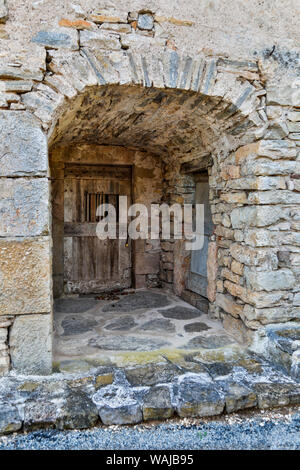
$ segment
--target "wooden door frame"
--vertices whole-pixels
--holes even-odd
[[[58,210],[54,210],[58,198],[60,197],[60,224],[62,227],[60,236],[55,241],[53,248],[53,259],[61,257],[62,259],[58,260],[58,264],[62,267],[62,271],[59,276],[62,276],[60,288],[54,289],[54,297],[59,297],[65,294],[64,285],[65,281],[64,274],[64,265],[65,261],[64,250],[64,229],[65,219],[64,215],[65,201],[64,193],[65,171],[66,166],[71,165],[79,165],[86,166],[90,165],[100,167],[107,167],[118,168],[123,167],[130,168],[130,184],[131,196],[129,201],[128,199],[128,206],[134,202],[134,186],[133,181],[134,164],[115,163],[111,164],[100,162],[98,162],[91,164],[85,162],[71,161],[66,162],[62,162],[58,165],[59,169],[51,168],[51,199],[52,213],[58,213]],[[131,287],[134,287],[135,281],[134,275],[135,265],[135,256],[133,242],[130,246],[131,254],[131,264],[130,281]],[[56,233],[55,218],[52,216],[52,233]],[[53,265],[53,278],[55,275],[55,269]]]
[[[212,155],[209,153],[204,153],[199,157],[202,157],[182,164],[180,170],[180,174],[186,175],[192,177],[195,183],[195,194],[196,190],[197,179],[205,177],[209,185],[209,173],[208,169],[213,166],[213,162]],[[199,297],[203,297],[203,294],[198,293],[193,290],[191,290],[189,286],[190,282],[191,270],[191,255],[190,257],[188,265],[185,269],[185,290],[193,292],[193,295],[198,295]],[[206,292],[205,298],[208,298]],[[182,290],[178,293],[181,294]],[[208,204],[210,205],[209,199]],[[207,241],[210,243],[210,240]]]

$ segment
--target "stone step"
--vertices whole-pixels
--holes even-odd
[[[65,429],[82,429],[92,427],[99,423],[106,425],[119,425],[132,424],[155,419],[167,419],[173,416],[198,418],[218,415],[256,407],[263,409],[280,406],[300,404],[300,384],[283,370],[255,356],[249,354],[232,361],[199,362],[196,354],[187,356],[178,365],[168,362],[123,368],[109,367],[102,367],[95,369],[89,375],[69,374],[57,374],[47,377],[26,377],[8,376],[0,378],[0,435],[18,431],[46,428]]]
[[[266,357],[283,367],[285,371],[298,381],[300,380],[300,323],[290,323],[288,324],[280,324],[267,326],[266,331],[267,342],[266,345]]]

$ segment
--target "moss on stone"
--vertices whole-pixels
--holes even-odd
[[[109,374],[98,375],[95,379],[95,388],[98,390],[100,387],[112,384],[114,380],[114,374],[112,373],[107,373]]]

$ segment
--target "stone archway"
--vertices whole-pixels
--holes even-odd
[[[267,120],[260,110],[264,89],[259,80],[259,71],[256,63],[235,63],[221,58],[187,57],[173,50],[139,53],[124,50],[117,54],[97,52],[92,42],[84,41],[79,51],[47,50],[47,71],[42,81],[34,85],[33,90],[23,94],[22,99],[27,111],[5,111],[7,143],[13,131],[17,135],[16,144],[19,152],[9,150],[8,155],[17,155],[14,164],[7,164],[4,175],[8,177],[7,192],[15,197],[21,191],[25,197],[18,207],[18,222],[12,222],[9,215],[14,209],[8,208],[3,230],[4,235],[21,238],[5,240],[2,249],[18,266],[13,283],[4,282],[3,313],[13,325],[10,342],[10,355],[13,368],[23,372],[49,373],[51,369],[51,240],[49,236],[49,194],[46,134],[49,146],[91,142],[103,145],[121,145],[162,155],[165,168],[165,195],[168,202],[184,202],[189,195],[186,186],[189,177],[182,173],[182,165],[199,165],[209,159],[210,202],[215,226],[215,239],[210,245],[212,268],[210,275],[210,311],[223,319],[228,328],[240,330],[242,337],[268,323],[295,319],[297,315],[292,303],[296,276],[278,256],[279,247],[283,240],[267,228],[285,219],[289,206],[300,202],[286,190],[286,180],[277,175],[294,173],[295,143],[281,139],[259,140],[266,135]],[[174,284],[178,294],[182,292],[188,258],[179,244],[176,248],[176,263],[167,270],[174,273]],[[273,211],[269,206],[275,203],[281,206]],[[3,272],[13,269],[4,263]],[[291,234],[289,243],[295,243]],[[24,272],[29,274],[24,281]]]

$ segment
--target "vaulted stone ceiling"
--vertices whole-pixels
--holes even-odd
[[[51,138],[51,145],[62,145],[80,143],[90,143],[102,145],[119,145],[131,148],[137,148],[157,154],[186,154],[194,151],[201,152],[210,148],[213,141],[220,137],[226,127],[232,135],[239,132],[241,117],[235,114],[235,110],[219,98],[204,97],[196,93],[179,90],[165,90],[135,86],[124,86],[112,85],[100,87],[92,87],[68,103],[68,107],[62,113],[53,131]]]

